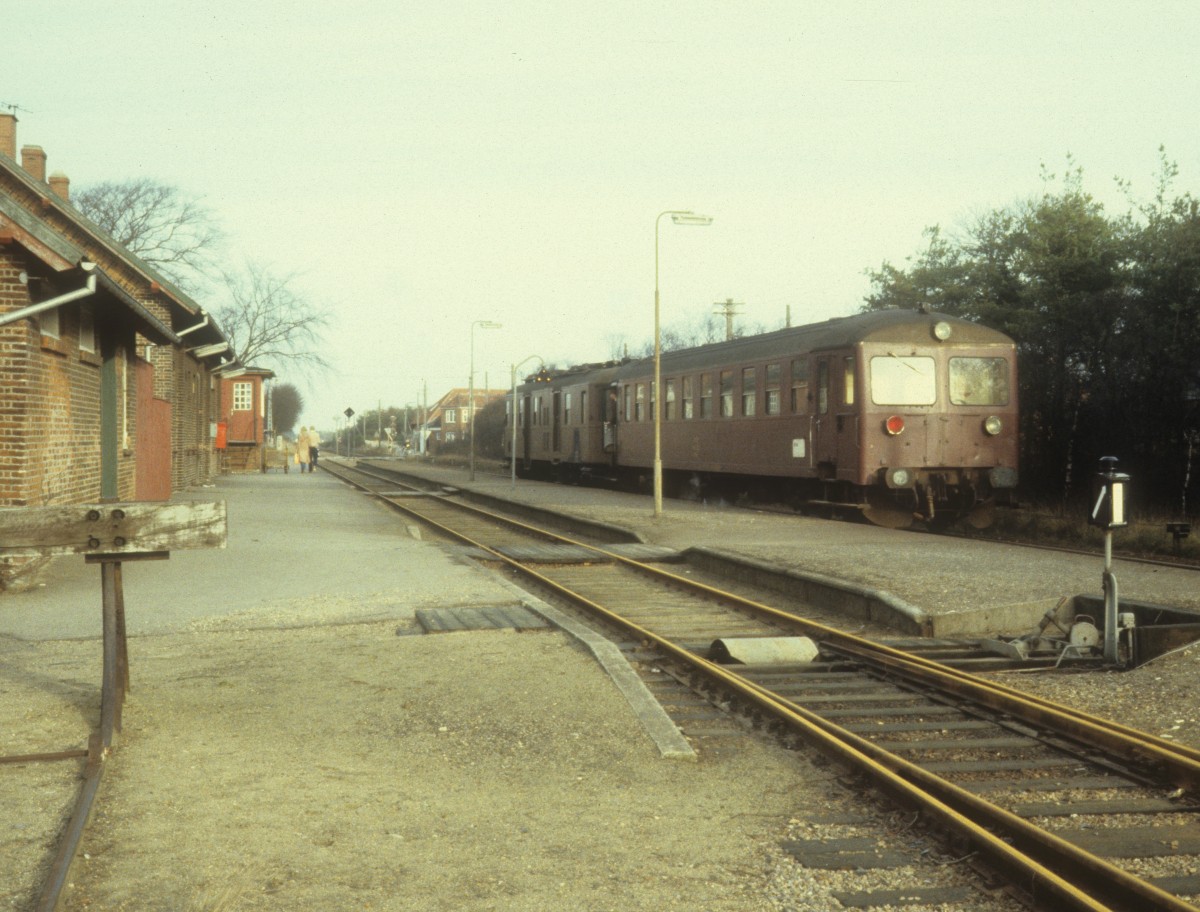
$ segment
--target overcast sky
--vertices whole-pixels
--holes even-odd
[[[1182,169],[1177,191],[1200,192],[1197,66],[1200,10],[1194,2],[716,2],[410,2],[406,0],[43,0],[5,3],[0,103],[19,106],[18,145],[38,144],[75,185],[148,176],[205,200],[231,236],[234,253],[301,276],[296,286],[335,314],[326,342],[335,371],[317,378],[292,377],[306,398],[303,422],[329,429],[343,410],[416,403],[426,382],[429,401],[467,382],[473,334],[477,386],[508,387],[510,365],[534,354],[559,365],[610,358],[617,338],[637,349],[653,336],[655,216],[665,209],[692,209],[715,218],[706,229],[662,223],[660,281],[664,325],[702,319],[727,297],[741,303],[747,326],[808,322],[852,313],[869,288],[865,270],[915,254],[925,225],[957,226],[972,215],[1040,192],[1040,165],[1061,173],[1069,153],[1085,171],[1085,186],[1117,213],[1125,208],[1112,178],[1126,177],[1146,196],[1152,192],[1160,144]],[[501,330],[470,329],[477,319],[503,323]]]

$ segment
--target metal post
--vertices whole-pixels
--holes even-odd
[[[1112,565],[1112,531],[1108,530],[1104,537],[1104,569],[1102,577],[1102,585],[1104,596],[1105,615],[1104,626],[1104,657],[1106,663],[1115,664],[1119,661],[1118,644],[1118,629],[1119,613],[1117,580],[1111,571]]]
[[[686,224],[704,226],[711,224],[711,217],[697,215],[690,210],[664,210],[655,219],[655,279],[654,302],[654,373],[651,399],[653,411],[654,443],[653,474],[654,500],[654,518],[662,516],[663,484],[661,450],[661,407],[660,403],[661,365],[660,308],[659,273],[659,227],[661,219],[664,215],[671,215],[674,224]]]
[[[470,369],[469,386],[468,415],[469,455],[469,481],[475,481],[475,450],[474,427],[475,400],[474,383],[474,347],[473,336],[475,325],[485,329],[497,329],[502,328],[502,324],[486,320],[472,321],[470,335]]]
[[[516,379],[518,371],[524,364],[532,360],[538,360],[544,367],[544,362],[540,356],[530,356],[511,367],[511,411],[510,418],[512,425],[510,461],[510,487],[515,491],[516,479],[517,422],[519,412],[516,392]]]

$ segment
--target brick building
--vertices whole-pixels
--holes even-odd
[[[469,439],[471,394],[467,388],[454,388],[449,391],[430,407],[425,426],[428,444],[434,445]],[[475,389],[474,394],[474,405],[476,418],[479,411],[492,401],[503,398],[508,394],[508,390],[495,390]]]
[[[217,448],[224,454],[223,470],[230,472],[259,471],[266,465],[266,435],[270,428],[266,381],[275,376],[273,371],[257,368],[239,368],[221,377]]]
[[[225,335],[199,305],[78,213],[69,203],[69,181],[61,174],[46,175],[46,155],[39,147],[25,146],[16,162],[16,117],[0,112],[0,506],[31,506],[107,500],[164,499],[175,489],[207,481],[217,468],[212,443],[218,413],[220,372],[235,363]]]

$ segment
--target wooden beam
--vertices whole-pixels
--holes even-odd
[[[207,502],[153,503],[139,502],[88,504],[48,507],[0,508],[0,557],[101,553],[115,555],[184,549],[225,548],[227,539],[227,514],[225,501]]]

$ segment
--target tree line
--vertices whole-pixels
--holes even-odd
[[[979,214],[953,232],[927,227],[924,248],[902,267],[886,262],[868,273],[872,285],[864,309],[925,307],[982,323],[1011,335],[1018,345],[1021,418],[1021,489],[1027,497],[1071,506],[1087,494],[1100,456],[1118,456],[1142,507],[1186,515],[1197,510],[1195,461],[1200,450],[1200,199],[1173,190],[1179,169],[1162,151],[1153,199],[1137,202],[1127,181],[1118,181],[1128,202],[1128,210],[1112,215],[1085,189],[1082,168],[1069,158],[1061,178],[1042,169],[1043,191],[1039,196]]]

